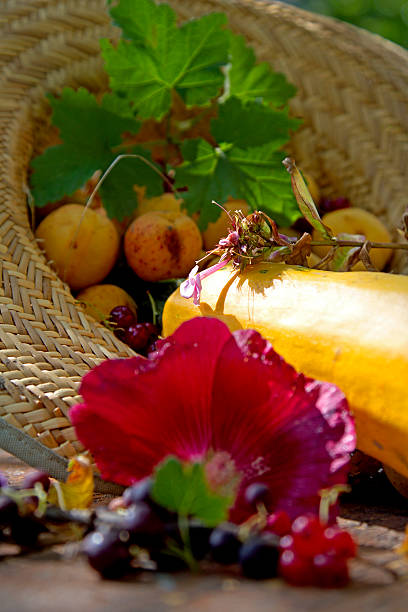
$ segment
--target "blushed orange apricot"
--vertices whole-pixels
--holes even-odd
[[[175,212],[157,211],[146,213],[135,219],[127,229],[124,239],[124,250],[128,264],[139,277],[148,281],[157,281],[166,279],[186,277],[198,258],[202,247],[202,239],[200,231],[194,221],[186,215]]]

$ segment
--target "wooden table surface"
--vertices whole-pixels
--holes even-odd
[[[171,610],[201,612],[236,612],[259,611],[288,612],[292,611],[359,612],[408,612],[408,562],[395,551],[404,539],[405,525],[408,521],[408,500],[387,494],[387,499],[367,505],[354,501],[343,503],[340,522],[350,530],[359,542],[359,559],[351,563],[352,582],[347,588],[336,590],[290,587],[279,579],[258,582],[244,579],[230,570],[220,573],[209,567],[199,575],[184,573],[174,575],[143,572],[115,582],[101,580],[78,553],[74,545],[61,545],[19,556],[16,548],[7,544],[0,545],[0,612],[145,612],[159,612]],[[0,451],[0,470],[8,475],[12,483],[20,480],[28,468],[17,459]]]

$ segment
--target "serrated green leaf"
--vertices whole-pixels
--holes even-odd
[[[96,170],[105,170],[117,155],[111,149],[121,143],[123,133],[127,131],[138,132],[140,123],[132,118],[122,117],[99,105],[93,95],[84,89],[74,90],[65,87],[60,98],[49,96],[53,112],[52,121],[59,129],[63,143],[47,149],[44,153],[33,160],[32,167],[34,171],[31,178],[32,195],[36,206],[42,206],[71,194],[84,185]]]
[[[115,25],[119,26],[122,30],[124,36],[139,44],[147,48],[153,48],[160,44],[163,32],[165,33],[172,29],[176,24],[176,15],[173,9],[167,4],[156,4],[151,0],[120,0],[120,2],[110,9],[110,14]]]
[[[171,91],[177,92],[188,106],[208,104],[212,98],[218,95],[225,80],[220,67],[228,62],[228,34],[225,30],[226,18],[225,14],[213,13],[190,21],[179,27],[175,24],[174,14],[172,10],[146,0],[140,1],[122,0],[115,10],[115,18],[124,28],[125,33],[132,40],[121,40],[115,49],[107,40],[101,41],[102,52],[110,79],[110,84],[113,91],[122,93],[133,102],[140,118],[144,119],[151,118],[161,119],[171,108]]]
[[[49,147],[43,154],[37,157],[32,161],[31,166],[34,171],[30,178],[31,186],[31,192],[36,206],[40,207],[44,206],[48,203],[56,201],[67,195],[70,195],[83,186],[96,170],[100,169],[100,161],[92,154],[88,155],[83,151],[79,160],[77,148],[70,145],[58,145],[53,147]]]
[[[231,66],[228,72],[228,76],[229,88],[228,95],[237,97],[245,101],[259,99],[276,107],[280,107],[286,105],[288,101],[296,92],[296,88],[288,82],[283,74],[275,72],[267,62],[256,63],[255,53],[252,48],[248,47],[243,36],[230,33],[230,52]]]
[[[134,119],[119,116],[98,104],[97,100],[90,92],[83,88],[76,90],[69,88],[64,88],[61,97],[48,96],[53,112],[52,120],[54,125],[59,128],[61,138],[65,144],[71,144],[77,146],[79,150],[83,150],[100,156],[102,151],[110,153],[110,149],[121,142],[123,133],[127,131],[136,132],[140,129],[140,123]]]
[[[136,184],[145,186],[146,190],[145,193],[146,197],[152,197],[159,195],[163,192],[163,183],[158,166],[152,162],[147,152],[140,148],[136,148],[132,150],[132,154],[138,155],[143,159],[131,158],[126,158],[119,160],[117,164],[110,174],[106,177],[100,188],[100,192],[103,203],[109,217],[118,219],[119,221],[132,214],[137,207],[138,201],[134,186]]]
[[[118,116],[126,118],[135,118],[135,112],[132,108],[128,99],[119,96],[113,93],[106,93],[102,98],[101,103],[101,107],[106,110]]]
[[[198,463],[181,463],[176,457],[169,457],[155,469],[152,495],[153,500],[160,505],[185,517],[190,516],[199,519],[208,526],[216,526],[227,518],[229,508],[233,500],[228,497],[222,497],[211,492],[206,481],[203,465]]]
[[[218,117],[211,121],[211,133],[217,143],[232,143],[241,148],[261,146],[267,143],[276,150],[286,144],[289,140],[291,131],[297,129],[301,123],[296,119],[290,118],[287,110],[277,110],[255,101],[244,102],[236,97],[232,97],[219,106]]]
[[[175,182],[176,188],[188,185],[188,191],[180,192],[189,213],[200,212],[199,224],[202,229],[219,217],[219,208],[211,204],[212,199],[222,205],[229,197],[245,199],[253,210],[260,209],[268,213],[278,224],[289,225],[300,215],[290,187],[290,178],[283,169],[281,163],[282,154],[275,151],[273,144],[243,149],[233,146],[216,149],[202,139],[185,142],[182,148],[184,163],[176,169]]]

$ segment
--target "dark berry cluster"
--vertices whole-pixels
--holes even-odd
[[[26,477],[20,487],[11,487],[4,476],[0,473],[0,540],[12,541],[24,548],[37,547],[39,535],[48,530],[50,522],[76,522],[82,525],[85,536],[82,542],[82,551],[89,563],[103,578],[112,579],[120,578],[135,568],[147,568],[167,572],[180,571],[204,560],[223,565],[238,565],[243,575],[252,579],[267,579],[279,576],[292,585],[334,588],[345,586],[349,580],[348,561],[356,555],[356,545],[350,534],[336,526],[323,524],[317,516],[299,516],[292,522],[285,510],[279,510],[272,514],[266,513],[266,504],[270,503],[270,491],[264,483],[252,483],[245,491],[245,501],[254,511],[253,515],[241,525],[226,522],[210,528],[195,518],[181,517],[156,503],[152,498],[153,479],[147,478],[127,488],[121,498],[114,499],[108,507],[104,506],[84,515],[74,511],[66,512],[50,506],[38,513],[40,502],[45,498],[50,485],[50,478],[44,472],[32,471]]]
[[[109,322],[114,328],[115,335],[134,350],[143,354],[146,353],[154,347],[154,344],[158,337],[158,329],[153,323],[147,322],[142,322],[138,323],[134,314],[128,306],[122,305],[114,308],[110,313]]]
[[[13,487],[9,486],[7,479],[3,474],[0,474],[0,540],[6,541],[10,541],[24,548],[31,548],[36,546],[39,535],[43,532],[47,531],[47,527],[37,514],[38,505],[41,492],[46,493],[50,485],[50,481],[48,475],[43,472],[38,471],[34,471],[27,474],[27,475],[19,487]]]
[[[316,516],[300,516],[293,523],[285,511],[278,511],[270,515],[262,513],[269,495],[269,489],[262,483],[250,484],[245,493],[246,502],[258,509],[248,521],[241,526],[226,522],[210,529],[198,520],[189,519],[185,526],[185,532],[180,531],[180,522],[175,514],[158,505],[151,498],[152,479],[148,478],[126,489],[120,501],[121,511],[103,511],[96,520],[94,531],[88,534],[83,543],[83,551],[92,567],[105,578],[116,578],[127,572],[137,563],[134,552],[142,549],[148,552],[150,560],[159,571],[175,571],[188,568],[189,562],[188,556],[195,562],[205,559],[223,565],[238,564],[244,576],[254,579],[268,579],[279,575],[293,585],[305,586],[336,587],[344,586],[349,580],[347,561],[356,554],[356,546],[350,534],[335,526],[324,526]],[[184,549],[188,541],[188,555]]]

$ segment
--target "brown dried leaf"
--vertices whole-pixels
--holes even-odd
[[[308,266],[307,259],[311,252],[311,248],[310,244],[312,239],[311,235],[308,233],[304,233],[295,244],[291,247],[291,251],[290,255],[286,259],[286,263],[293,265],[300,265],[306,267]]]

